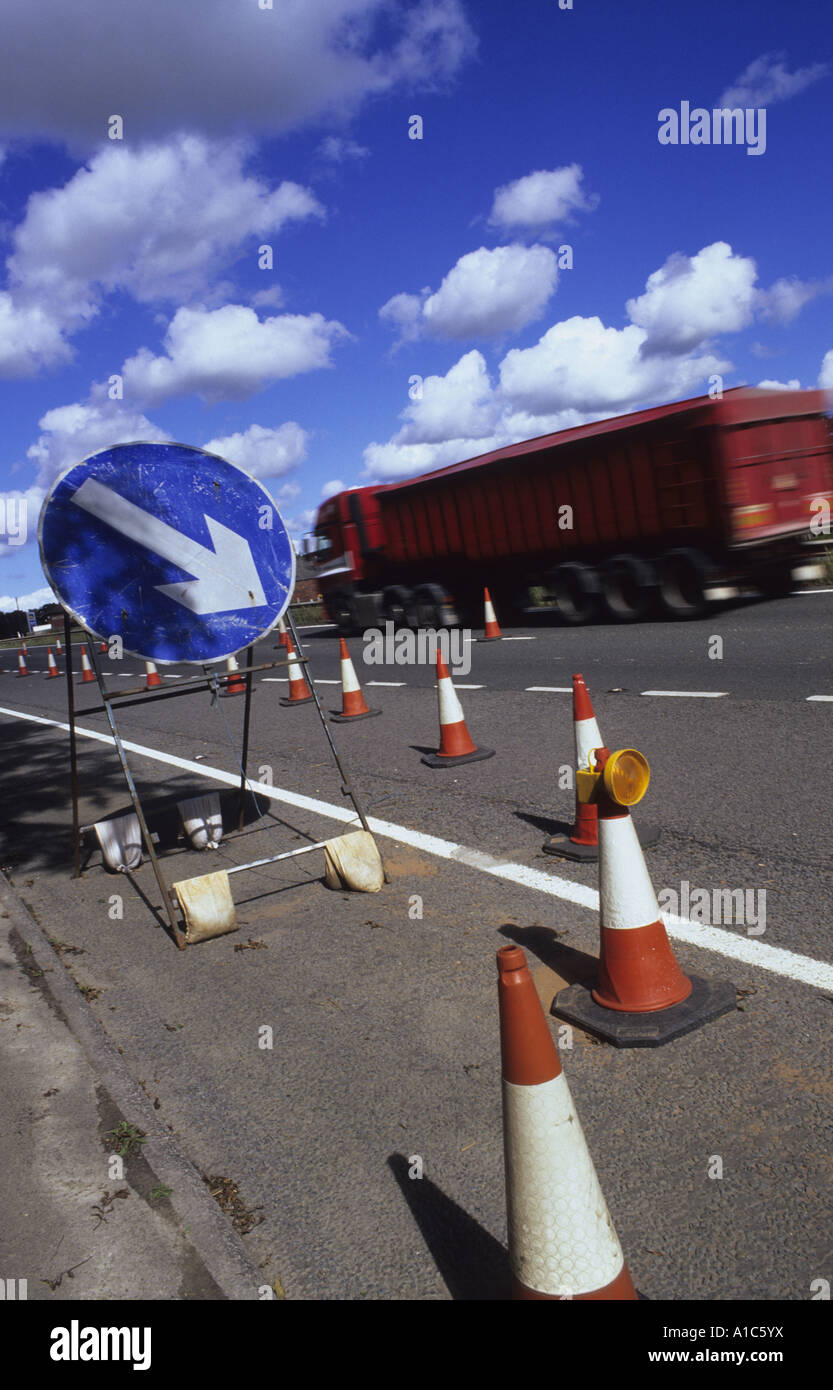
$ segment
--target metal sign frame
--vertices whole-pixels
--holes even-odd
[[[102,704],[85,709],[76,709],[73,679],[72,645],[70,616],[65,608],[64,621],[73,831],[74,879],[82,875],[80,858],[82,835],[80,824],[77,746],[77,717],[105,712],[143,840],[162,898],[175,944],[183,952],[188,944],[178,920],[179,905],[167,882],[149,830],[118,727],[116,708],[210,691],[217,697],[230,679],[229,674],[210,669],[210,663],[204,663],[202,675],[187,678],[175,689],[137,687],[123,691],[107,691],[94,642],[85,637],[80,645],[86,645]],[[364,810],[340,758],[290,611],[287,606],[285,617],[293,639],[294,661],[302,666],[336,765],[342,780],[342,794],[350,798],[363,829],[370,830]],[[246,649],[246,664],[233,673],[246,679],[237,830],[242,829],[246,794],[252,687],[254,673],[289,666],[289,657],[255,665],[253,644]],[[391,882],[388,873],[384,870],[385,882]],[[132,879],[132,871],[126,870],[128,878]]]

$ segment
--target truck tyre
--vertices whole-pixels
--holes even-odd
[[[352,634],[356,628],[355,615],[351,598],[348,594],[338,591],[329,597],[327,601],[327,607],[333,621],[338,628],[340,633],[345,636]]]
[[[792,592],[793,584],[792,566],[788,564],[772,567],[763,571],[756,580],[761,593],[768,598],[780,598],[789,596]]]
[[[624,623],[642,620],[654,606],[658,583],[657,574],[652,564],[634,555],[622,554],[613,557],[603,565],[600,574],[605,611],[615,621]]]
[[[417,587],[414,593],[417,627],[439,629],[455,624],[448,621],[449,615],[456,617],[452,610],[446,607],[448,595],[441,585],[434,584],[425,584]]]
[[[691,618],[703,616],[708,606],[705,590],[715,573],[715,566],[701,551],[689,548],[679,548],[670,551],[661,557],[659,564],[659,591],[663,610],[670,616],[677,618]]]
[[[382,603],[383,621],[393,622],[394,630],[405,629],[416,625],[416,621],[414,597],[410,590],[402,586],[392,586],[384,590]]]
[[[580,625],[593,619],[598,611],[601,588],[598,573],[590,566],[576,562],[570,562],[557,567],[551,578],[552,590],[557,601],[559,611],[565,622],[571,625]]]

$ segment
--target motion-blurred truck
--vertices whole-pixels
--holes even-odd
[[[789,593],[797,571],[821,573],[825,545],[830,546],[833,503],[833,441],[825,392],[736,388],[717,399],[701,397],[581,426],[516,444],[405,481],[347,489],[319,508],[314,531],[304,538],[301,552],[313,558],[328,614],[345,633],[392,621],[396,627],[474,625],[481,620],[483,587],[487,584],[502,620],[516,618],[529,606],[531,588],[554,598],[565,622],[580,625],[601,616],[620,622],[638,621],[657,611],[679,618],[701,615],[711,601],[730,597],[749,584],[771,596]]]

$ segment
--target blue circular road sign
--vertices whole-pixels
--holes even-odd
[[[126,652],[154,662],[215,662],[238,652],[273,628],[287,608],[295,583],[295,551],[272,498],[256,479],[216,455],[183,444],[136,442],[105,449],[62,473],[43,503],[39,525],[40,552],[45,575],[65,610],[102,641],[118,635]]]

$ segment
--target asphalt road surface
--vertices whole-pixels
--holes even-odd
[[[244,1239],[255,1263],[293,1299],[497,1299],[505,1292],[505,1221],[495,949],[508,941],[523,945],[545,1006],[565,983],[592,977],[598,951],[597,868],[544,856],[542,841],[573,818],[571,674],[583,672],[607,746],[642,749],[653,774],[639,817],[661,825],[662,840],[645,855],[656,893],[677,894],[681,907],[669,930],[682,968],[735,984],[737,1011],[659,1049],[617,1050],[577,1030],[560,1038],[562,1063],[635,1284],[652,1299],[809,1300],[814,1281],[833,1278],[833,1159],[830,1138],[833,989],[830,748],[833,713],[833,594],[816,592],[776,602],[729,606],[698,622],[570,630],[542,620],[506,632],[511,641],[467,644],[472,669],[455,679],[472,738],[496,752],[488,761],[433,771],[420,758],[439,743],[432,667],[366,664],[360,637],[349,643],[359,679],[379,718],[330,727],[374,826],[392,882],[374,897],[326,889],[320,852],[231,878],[241,930],[178,953],[164,927],[159,892],[147,860],[131,881],[104,871],[98,851],[86,853],[83,877],[73,880],[65,682],[45,679],[45,650],[29,650],[30,678],[18,680],[12,652],[0,657],[4,809],[15,819],[3,855],[18,893],[51,936],[83,953],[71,957],[76,980],[99,992],[89,1005],[199,1171],[231,1177],[257,1222]],[[119,725],[172,882],[339,834],[352,814],[314,707],[281,708],[285,669],[256,678],[249,771],[260,786],[243,831],[233,830],[243,700],[195,695],[124,708]],[[103,715],[86,715],[80,745],[81,821],[85,825],[130,805]],[[176,800],[217,788],[228,800],[227,834],[211,862],[176,839]],[[338,644],[332,629],[302,634],[325,708],[340,708]],[[685,892],[742,889],[751,910],[746,921],[686,921]],[[141,661],[104,662],[113,687],[141,683]],[[167,689],[192,672],[161,667]],[[76,1297],[95,1297],[78,1270]],[[74,685],[82,709],[96,687]],[[113,894],[122,897],[123,917],[111,918]],[[270,638],[255,659],[278,657]],[[408,1177],[419,1155],[425,1176]]]

